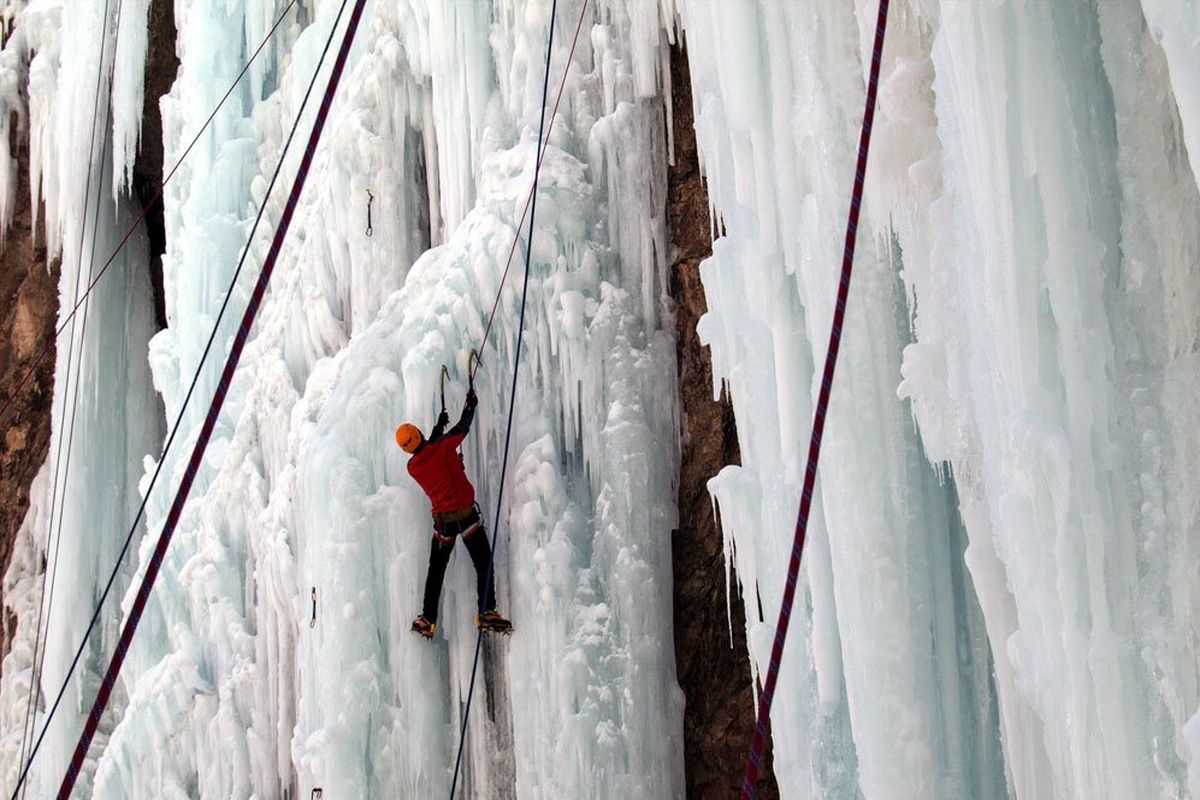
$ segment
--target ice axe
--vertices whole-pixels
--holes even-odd
[[[440,374],[439,383],[440,383],[439,390],[441,406],[441,413],[445,415],[446,411],[445,388],[446,379],[448,375],[448,370],[446,366],[442,365]]]

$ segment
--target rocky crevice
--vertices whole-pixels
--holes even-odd
[[[14,115],[10,138],[11,151],[16,155],[18,170],[14,218],[0,249],[0,406],[15,397],[0,426],[0,577],[7,572],[16,536],[28,510],[30,484],[47,457],[51,437],[53,385],[56,356],[54,336],[58,312],[59,259],[47,264],[47,251],[33,227],[29,177],[28,132]],[[141,206],[152,201],[162,184],[164,151],[159,100],[173,85],[180,62],[175,53],[176,31],[171,0],[152,0],[148,17],[149,32],[141,142],[133,170],[133,199]],[[158,327],[166,326],[161,260],[166,242],[162,203],[155,203],[144,219],[151,249],[150,270]],[[0,654],[7,652],[15,621],[7,618],[0,639]],[[27,384],[17,388],[29,368],[35,368]],[[0,586],[0,608],[4,597]]]
[[[10,129],[10,148],[16,156],[18,168],[14,217],[0,250],[0,406],[13,402],[0,421],[0,553],[0,576],[7,573],[16,536],[29,508],[29,492],[32,481],[46,459],[50,442],[54,367],[56,356],[53,334],[57,323],[59,267],[58,258],[48,264],[45,241],[39,241],[33,226],[29,179],[29,157],[27,133],[14,116]],[[0,653],[7,653],[16,620],[5,618]],[[34,370],[25,385],[17,388],[30,369]],[[3,605],[3,588],[0,584],[0,609]]]
[[[677,351],[683,424],[679,496],[679,527],[673,534],[674,630],[678,680],[686,698],[684,726],[686,790],[688,798],[727,798],[737,795],[754,722],[754,703],[741,600],[731,602],[732,620],[727,613],[725,561],[722,538],[707,489],[707,481],[725,466],[741,462],[731,403],[725,398],[713,400],[710,355],[696,334],[696,323],[707,308],[698,264],[712,253],[709,202],[698,160],[687,52],[678,45],[671,52],[674,165],[668,169],[667,220],[673,248],[671,290],[676,307]],[[756,792],[759,799],[779,797],[769,760]]]
[[[138,205],[143,207],[152,202],[162,185],[164,176],[164,149],[160,99],[172,89],[180,64],[175,49],[177,35],[172,0],[152,0],[148,13],[148,46],[144,76],[144,92],[141,135],[138,154],[133,167],[133,191]],[[166,237],[163,204],[155,201],[147,212],[144,220],[150,246],[150,260],[149,265],[156,323],[159,330],[167,327],[162,262],[166,247]]]

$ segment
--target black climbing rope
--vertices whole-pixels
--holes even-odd
[[[314,71],[313,77],[303,98],[249,233],[237,266],[229,284],[209,337],[195,370],[188,389],[159,458],[148,486],[113,567],[53,703],[50,708],[37,739],[25,762],[12,796],[16,800],[18,791],[28,777],[28,772],[60,705],[89,640],[99,621],[100,616],[143,517],[152,492],[162,472],[168,454],[182,426],[185,415],[206,363],[233,295],[270,197],[281,173],[285,161],[331,44],[346,4],[344,0]],[[296,1],[292,0],[286,7],[271,30],[238,76],[239,80],[272,37]],[[205,128],[211,122],[220,106],[219,104],[206,123]],[[192,143],[193,146],[203,132],[203,127]],[[221,102],[234,90],[232,86]],[[109,265],[115,256],[110,256]]]
[[[307,178],[367,0],[356,0],[352,10],[299,166],[269,249],[240,322],[211,402],[188,461],[187,466],[122,628],[117,644],[88,715],[58,793],[59,800],[69,800],[72,789],[85,762],[91,741],[96,732],[164,560],[173,534],[213,433],[239,361],[264,296]],[[343,0],[322,53],[321,62],[327,54],[348,0]],[[319,64],[305,95],[307,101],[321,70]]]
[[[482,597],[486,597],[492,586],[494,578],[494,561],[497,532],[501,515],[511,441],[522,344],[531,263],[538,181],[540,173],[542,143],[545,130],[547,101],[557,0],[553,0],[549,24],[543,89],[530,209],[529,230],[525,255],[525,271],[522,292],[514,358],[514,362],[496,509],[490,544],[490,554],[486,578]],[[483,629],[479,628],[477,637],[468,692],[463,714],[459,741],[449,798],[453,800],[458,782],[482,645]],[[585,1],[581,14],[581,21],[587,5]]]
[[[18,398],[42,362],[49,354],[54,343],[79,311],[96,286],[108,271],[121,251],[141,225],[153,207],[161,201],[165,189],[201,138],[255,61],[275,35],[282,23],[298,0],[289,0],[262,41],[244,64],[238,74],[189,143],[148,202],[143,207],[78,301],[68,314],[64,316],[52,336],[41,347],[8,397],[0,408],[0,421],[4,421]]]
[[[79,357],[75,358],[77,339],[75,334],[76,322],[72,318],[63,390],[63,405],[60,411],[59,432],[51,491],[43,569],[40,583],[29,688],[23,722],[19,764],[23,763],[36,729],[33,702],[41,682],[45,658],[44,641],[48,636],[54,601],[67,487],[69,478],[83,357],[83,348],[87,327],[87,309],[85,305],[78,339]],[[73,298],[79,299],[87,225],[87,214],[93,179],[93,167],[96,162],[96,139],[108,29],[109,1],[105,0],[100,37],[100,54],[97,65],[93,114],[89,143],[87,176],[83,196],[83,211],[80,216],[80,235]],[[101,158],[101,176],[96,182],[96,211],[92,227],[92,245],[93,259],[99,224],[98,214],[106,159]],[[45,637],[42,628],[43,616],[46,624]],[[58,513],[57,533],[55,523],[56,509]],[[70,408],[69,425],[67,421],[68,404]],[[111,103],[107,117],[111,120]],[[88,264],[94,271],[94,260]],[[65,459],[63,451],[64,441],[66,445]],[[109,78],[110,90],[112,77],[110,72]],[[21,797],[26,794],[22,786]]]

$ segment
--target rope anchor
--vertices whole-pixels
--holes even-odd
[[[367,227],[365,233],[366,237],[371,237],[373,235],[372,214],[372,206],[375,198],[369,187],[366,191],[368,196],[367,217]]]

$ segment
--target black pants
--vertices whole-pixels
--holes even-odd
[[[456,540],[463,531],[470,531],[461,537],[475,568],[477,580],[477,595],[480,613],[496,608],[496,597],[494,581],[488,582],[488,571],[491,558],[491,552],[487,533],[477,512],[463,520],[434,526],[441,528],[431,539],[430,559],[423,600],[423,616],[432,622],[437,620],[438,606],[446,569]],[[471,529],[478,522],[478,527]]]

